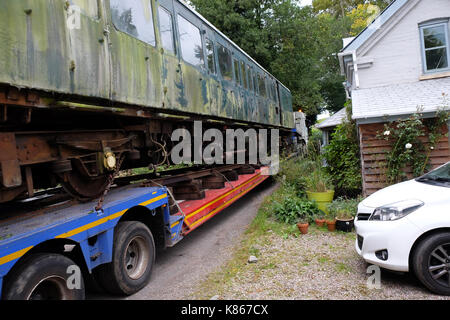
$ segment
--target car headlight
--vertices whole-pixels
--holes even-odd
[[[419,200],[406,200],[383,206],[377,208],[371,216],[369,220],[376,221],[392,221],[400,219],[411,213],[415,211],[419,208],[425,204]]]

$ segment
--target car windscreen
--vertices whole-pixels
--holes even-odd
[[[445,186],[450,187],[450,162],[428,173],[421,177],[416,179],[417,181],[426,183],[442,185]]]

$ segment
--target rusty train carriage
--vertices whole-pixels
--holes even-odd
[[[78,197],[87,199],[99,196],[106,185],[108,175],[119,161],[124,169],[159,164],[162,158],[161,146],[170,151],[171,146],[170,135],[173,130],[180,127],[192,129],[194,120],[204,120],[204,128],[281,128],[282,144],[288,144],[293,121],[291,94],[285,87],[205,19],[178,0],[0,0],[0,204],[24,195],[32,196],[35,188],[47,188],[62,183],[66,190]]]

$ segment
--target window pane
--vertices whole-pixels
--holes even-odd
[[[424,37],[424,41],[425,47],[426,49],[431,48],[446,46],[446,38],[445,27],[443,25],[439,26],[426,28],[423,29]]]
[[[265,83],[265,79],[260,75],[258,75],[259,88],[259,92],[261,96],[266,97],[267,95]]]
[[[152,45],[155,46],[155,35],[153,23],[153,18],[151,5],[149,0],[129,0],[125,1],[119,0],[111,0],[111,9],[113,22],[117,29],[133,36],[140,40]]]
[[[214,51],[214,45],[212,41],[208,39],[206,39],[206,49],[208,68],[211,73],[216,74],[215,58]]]
[[[447,54],[447,50],[444,48],[440,49],[436,49],[428,50],[425,52],[426,56],[427,70],[431,70],[447,68],[448,67]]]
[[[247,71],[249,83],[249,87],[251,91],[254,91],[253,78],[253,73],[250,67],[248,65],[247,67]]]
[[[228,80],[228,81],[232,80],[232,59],[230,51],[226,48],[219,44],[218,47],[218,55],[219,65],[220,71],[224,80]]]
[[[237,84],[241,84],[240,74],[239,67],[239,62],[236,60],[234,60],[234,69],[235,77],[235,81]]]
[[[173,25],[173,21],[171,13],[163,7],[159,7],[158,12],[159,12],[160,28],[162,47],[166,50],[170,51],[171,52],[175,52],[174,40]]]
[[[245,89],[249,88],[248,87],[247,75],[245,63],[241,61],[241,69],[243,81],[242,82]]]
[[[204,66],[204,58],[203,53],[201,36],[200,29],[178,14],[178,21],[180,37],[181,50],[183,58],[185,61],[197,67]]]

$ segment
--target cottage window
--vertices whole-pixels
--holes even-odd
[[[427,73],[432,72],[443,71],[449,69],[450,52],[449,51],[448,22],[421,24],[420,29],[422,45],[422,52],[424,67],[424,71]]]

